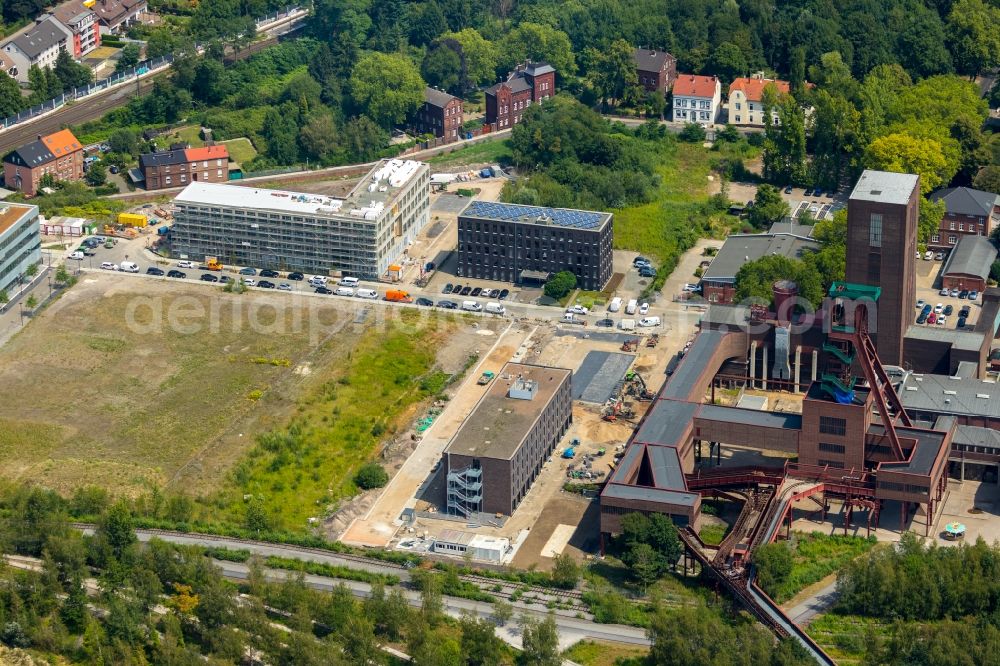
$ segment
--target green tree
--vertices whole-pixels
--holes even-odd
[[[9,76],[0,77],[0,117],[5,118],[16,114],[25,107],[25,99],[21,94],[20,89],[15,79]]]
[[[690,143],[701,143],[705,141],[706,137],[706,131],[704,127],[698,123],[694,123],[688,122],[684,126],[678,134],[678,138],[682,141]]]
[[[352,72],[350,79],[351,94],[356,103],[378,124],[387,129],[393,125],[402,122],[422,104],[425,84],[413,63],[406,56],[394,54],[370,53],[359,59]]]
[[[504,70],[512,71],[515,66],[525,61],[546,62],[554,68],[559,76],[569,76],[575,72],[575,62],[571,44],[566,33],[550,26],[531,22],[522,22],[501,39],[499,66]]]
[[[447,45],[440,45],[429,50],[422,61],[421,68],[421,75],[428,84],[434,87],[454,93],[461,93],[463,80],[462,73],[462,60],[458,53]]]
[[[366,116],[361,116],[350,120],[344,127],[341,133],[341,144],[353,161],[367,161],[373,159],[381,149],[388,145],[389,139],[388,133]]]
[[[569,292],[576,288],[577,283],[577,279],[576,275],[569,271],[560,271],[554,275],[545,283],[544,292],[547,297],[557,300],[561,299],[566,296]]]
[[[25,303],[25,307],[29,310],[33,310],[38,304],[37,298],[34,294],[30,294],[28,298]]]
[[[138,151],[138,133],[134,130],[130,128],[123,128],[114,131],[109,137],[107,142],[113,152],[132,155],[136,155]]]
[[[970,183],[982,167],[990,163],[992,155],[987,139],[981,128],[982,124],[980,119],[962,116],[957,119],[950,129],[951,138],[958,142],[961,153],[961,161],[957,176],[963,183]]]
[[[427,46],[448,29],[446,18],[437,2],[432,1],[422,4],[410,4],[407,9],[409,13],[407,24],[409,28],[409,42],[415,46]]]
[[[913,3],[903,17],[903,22],[896,39],[896,49],[901,63],[912,76],[921,78],[953,71],[952,55],[946,46],[945,26],[938,13],[918,3]]]
[[[271,107],[266,111],[262,135],[266,142],[266,155],[277,164],[286,165],[295,164],[298,160],[298,143],[299,129],[298,125],[299,107],[294,103],[289,101],[278,107]]]
[[[120,500],[114,504],[100,517],[97,527],[96,536],[106,544],[115,558],[120,561],[124,560],[130,554],[133,547],[137,542],[132,514],[130,509],[125,501]]]
[[[115,72],[123,72],[135,67],[139,63],[140,55],[140,45],[133,42],[129,42],[121,49],[119,58],[116,65]]]
[[[94,162],[89,167],[85,176],[85,179],[88,184],[94,186],[99,186],[105,184],[107,181],[107,172],[106,168],[102,162]]]
[[[383,487],[388,483],[389,478],[387,473],[383,467],[377,463],[373,462],[369,462],[361,467],[355,476],[355,482],[357,486],[365,490]]]
[[[25,270],[25,274],[30,278],[35,276],[38,272],[38,264],[33,264],[28,265]]]
[[[58,54],[54,68],[55,75],[59,80],[64,91],[79,87],[85,86],[93,81],[93,71],[87,66],[80,64],[73,60],[68,51],[62,49]]]
[[[62,621],[71,632],[78,634],[85,630],[89,611],[87,607],[87,596],[81,579],[74,579],[70,585],[68,593],[60,609],[60,617]]]
[[[174,52],[177,45],[173,30],[168,27],[161,27],[153,30],[147,39],[147,57],[152,58],[157,58]]]
[[[946,212],[946,203],[942,200],[934,201],[922,197],[919,205],[918,228],[918,243],[925,244],[930,240],[931,236],[938,232],[941,222]]]
[[[519,659],[519,663],[532,666],[561,666],[562,662],[558,646],[558,631],[551,612],[545,619],[541,621],[526,618],[523,625],[522,636],[523,649]]]
[[[194,69],[190,90],[195,99],[211,105],[219,104],[233,89],[229,76],[221,62],[206,57],[200,59]]]
[[[459,623],[461,631],[461,654],[468,666],[499,666],[504,663],[504,645],[500,638],[496,635],[495,626],[487,620],[477,618],[470,615],[463,615]]]
[[[325,161],[329,159],[335,154],[339,147],[336,126],[332,116],[328,113],[320,112],[313,115],[305,125],[299,131],[299,143],[307,156],[315,160]]]
[[[59,264],[55,272],[54,276],[57,283],[61,284],[65,284],[70,280],[70,276],[69,272],[64,264]]]
[[[805,60],[805,49],[801,47],[797,47],[791,50],[790,56],[789,75],[790,91],[792,95],[798,98],[805,90],[806,67]]]
[[[655,551],[652,546],[646,543],[637,543],[630,551],[628,556],[630,572],[641,585],[644,591],[661,576],[665,568],[663,560]]]
[[[637,101],[639,96],[638,77],[634,59],[634,48],[623,39],[616,39],[608,46],[597,51],[587,76],[604,104],[608,99],[620,101]]]
[[[763,163],[764,176],[769,181],[782,184],[803,182],[806,168],[806,140],[804,111],[791,95],[779,95],[773,84],[767,84],[764,89],[762,102],[765,122],[765,133]],[[778,122],[774,121],[772,112],[777,110]]]
[[[501,599],[494,602],[493,613],[493,617],[499,627],[505,626],[513,617],[513,605]]]
[[[791,574],[793,565],[793,558],[791,549],[784,543],[771,543],[760,546],[754,553],[753,562],[756,568],[758,585],[772,597],[776,596],[781,586]]]
[[[1000,166],[994,166],[990,165],[982,169],[973,180],[973,186],[977,189],[1000,194]]]
[[[1000,32],[997,28],[1000,23],[1000,6],[980,0],[958,0],[953,4],[947,20],[948,34],[956,65],[959,71],[972,77],[978,76],[981,72],[996,68],[1000,63]]]
[[[754,205],[749,209],[748,220],[756,229],[765,229],[786,217],[790,214],[790,206],[782,197],[779,189],[773,185],[761,184],[758,188],[754,198]]]
[[[9,292],[5,289],[0,289],[0,305],[6,305],[10,300]]]
[[[705,72],[719,77],[727,85],[736,78],[745,75],[749,69],[747,60],[741,48],[731,42],[724,42],[713,50],[711,57],[705,67]]]
[[[579,581],[581,574],[580,566],[572,556],[568,553],[561,553],[554,558],[551,575],[553,583],[558,587],[565,589],[574,589]]]
[[[475,86],[493,81],[498,64],[497,47],[491,42],[487,40],[474,28],[465,28],[457,32],[448,32],[440,37],[439,42],[457,50],[464,64],[467,86]]]
[[[814,155],[812,164],[814,184],[827,188],[834,188],[838,186],[847,167],[858,158],[863,147],[863,139],[861,135],[861,114],[853,104],[844,97],[832,95],[823,89],[813,94],[814,106]]]
[[[943,183],[950,181],[954,173],[944,155],[941,143],[934,139],[917,137],[904,132],[899,132],[880,137],[870,143],[864,154],[863,161],[865,168],[875,169],[893,172],[918,174],[920,178],[921,192],[926,194],[936,189]]]

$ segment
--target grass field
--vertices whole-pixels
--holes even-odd
[[[824,534],[817,532],[808,534],[796,532],[793,536],[795,541],[792,570],[787,580],[770,596],[780,603],[790,598],[806,587],[836,572],[848,562],[873,548],[876,542],[862,537]]]
[[[840,666],[853,666],[863,663],[866,635],[871,632],[880,633],[887,626],[882,621],[858,616],[827,613],[815,618],[807,628],[807,632],[836,662]]]
[[[248,138],[243,137],[216,142],[226,146],[232,160],[242,165],[257,156],[257,151]],[[200,136],[200,127],[195,125],[179,128],[175,131],[167,135],[172,141],[178,141],[187,143],[194,147],[203,146],[205,142]]]
[[[457,167],[482,164],[493,164],[510,159],[511,153],[506,139],[483,140],[476,143],[459,148],[453,151],[435,156],[427,160],[431,164],[440,167]]]
[[[641,664],[643,659],[648,653],[648,649],[642,647],[599,641],[584,640],[575,644],[563,652],[563,657],[583,666],[618,666],[624,664]]]

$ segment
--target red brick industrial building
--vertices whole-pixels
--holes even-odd
[[[555,94],[555,69],[546,63],[533,63],[529,62],[517,67],[516,71],[508,75],[507,79],[487,89],[485,94],[486,108],[485,122],[494,130],[507,129],[518,123],[524,112],[531,104],[542,102]]]

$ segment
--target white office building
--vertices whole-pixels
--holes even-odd
[[[12,293],[19,279],[23,276],[30,265],[39,263],[41,259],[41,239],[37,206],[20,204],[0,204],[0,291],[5,290]]]
[[[383,276],[400,257],[429,219],[429,167],[417,161],[392,159],[380,161],[344,199],[321,195],[199,182],[190,183],[175,199],[176,208],[170,238],[170,249],[176,257],[200,260],[212,256],[226,264],[323,274],[341,271],[346,275],[371,279]]]

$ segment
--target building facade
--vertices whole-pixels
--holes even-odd
[[[449,443],[444,453],[444,466],[447,483],[447,514],[476,519],[480,513],[511,515],[529,491],[532,484],[572,421],[571,371],[567,369],[510,362],[505,365]]]
[[[611,213],[547,208],[473,200],[458,216],[458,276],[520,283],[527,281],[541,282],[561,271],[570,271],[576,275],[580,288],[600,291],[612,277],[613,218]]]
[[[997,257],[997,249],[987,237],[976,235],[964,234],[948,256],[941,271],[941,287],[950,289],[984,291],[987,285],[992,265]]]
[[[890,365],[903,365],[903,337],[912,320],[916,293],[914,258],[916,252],[920,189],[918,175],[865,170],[859,179],[848,200],[848,232],[845,273],[847,282],[881,288],[873,337],[881,360]]]
[[[60,181],[75,181],[83,178],[83,148],[78,139],[68,130],[61,130],[49,135],[41,136],[36,140],[13,151],[4,158],[4,177],[7,188],[20,190],[29,196],[34,196],[40,187],[41,179],[47,174]]]
[[[427,86],[424,91],[424,102],[414,115],[411,121],[413,126],[417,133],[426,134],[432,134],[449,142],[458,140],[461,136],[463,120],[463,103],[461,99],[445,92]]]
[[[670,53],[653,49],[637,48],[634,52],[634,57],[639,85],[649,92],[658,91],[665,94],[671,89],[677,77],[676,66],[676,58]]]
[[[40,19],[34,27],[5,43],[3,49],[8,58],[17,65],[17,81],[24,83],[28,82],[28,72],[32,65],[44,69],[53,67],[60,51],[66,50],[71,53],[74,36],[70,29],[51,16]]]
[[[728,102],[729,106],[729,123],[738,126],[765,126],[765,117],[763,103],[764,89],[768,86],[773,86],[777,93],[788,94],[790,90],[790,84],[786,81],[764,78],[761,74],[751,77],[743,77],[735,79],[730,85]],[[771,114],[773,122],[778,122],[778,112],[774,109]]]
[[[982,236],[988,238],[1000,222],[1000,195],[965,187],[939,189],[928,197],[933,201],[945,201],[946,210],[937,232],[931,235],[928,247],[941,251],[951,250],[965,236]]]
[[[678,76],[673,86],[673,95],[672,116],[674,121],[683,122],[699,123],[705,125],[714,123],[718,113],[721,100],[721,83],[717,77],[682,74]]]
[[[329,274],[340,271],[347,275],[374,280],[385,274],[389,266],[397,261],[429,218],[429,168],[423,163],[393,159],[382,161],[343,199],[311,194],[260,189],[202,182],[192,182],[175,199],[176,207],[170,241],[171,253],[181,258],[217,257],[225,264]]]
[[[30,265],[38,264],[41,260],[41,239],[37,206],[20,204],[0,204],[0,291],[12,291]]]
[[[534,103],[541,103],[555,94],[555,69],[546,63],[534,63],[528,62],[517,67],[516,71],[509,74],[507,79],[487,89],[485,95],[486,109],[485,122],[495,130],[508,129],[519,122],[525,110]]]
[[[53,18],[69,29],[72,34],[72,42],[69,51],[73,57],[79,59],[100,46],[100,27],[97,14],[86,6],[82,0],[71,0],[54,7],[49,13]]]
[[[735,297],[735,289],[736,276],[743,264],[771,255],[779,255],[794,259],[800,259],[807,254],[820,249],[819,242],[807,237],[788,233],[770,233],[766,234],[739,234],[730,236],[705,270],[700,281],[703,296],[709,303],[727,304],[732,303]]]
[[[225,145],[215,145],[195,148],[176,149],[140,155],[139,166],[147,190],[153,190],[185,186],[192,182],[225,183],[229,178],[229,154]]]

